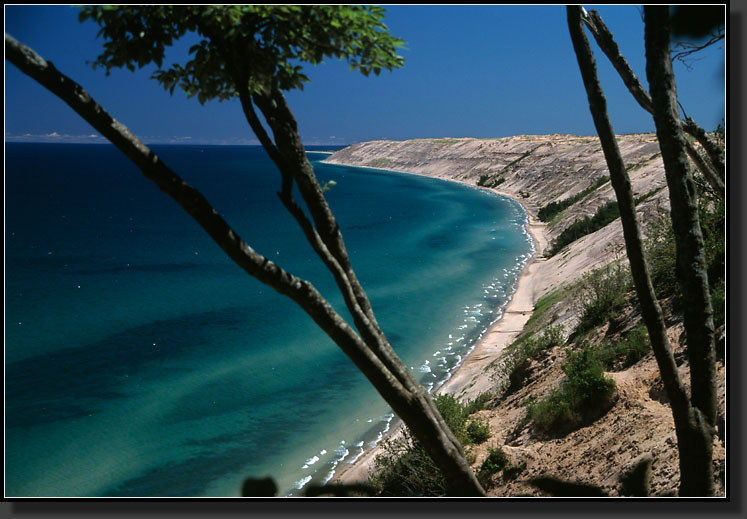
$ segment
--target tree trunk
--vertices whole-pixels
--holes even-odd
[[[293,120],[286,117],[272,127],[281,138],[279,147],[267,149],[272,158],[280,161],[286,187],[289,173],[297,181],[317,222],[324,229],[319,235],[301,215],[295,214],[319,254],[326,257],[335,275],[346,288],[343,292],[367,341],[361,338],[310,283],[292,275],[249,247],[217,212],[200,192],[190,186],[167,166],[123,125],[111,117],[81,86],[62,74],[50,63],[6,34],[5,39],[6,58],[61,99],[135,163],[144,174],[194,218],[230,258],[247,273],[295,301],[355,364],[422,443],[444,474],[449,494],[456,496],[485,496],[484,491],[466,461],[463,450],[438,412],[429,394],[414,378],[397,356],[375,323],[370,305],[352,272],[337,225],[325,202],[302,147]]]
[[[293,178],[311,214],[316,231],[306,230],[307,237],[325,262],[334,265],[338,284],[343,293],[353,295],[345,299],[346,303],[365,342],[409,393],[403,397],[414,403],[406,416],[389,402],[423,445],[445,475],[450,495],[472,495],[476,485],[480,494],[484,493],[467,463],[461,446],[441,416],[427,391],[417,381],[396,354],[377,323],[370,303],[352,268],[339,227],[324,197],[304,150],[294,117],[280,90],[276,89],[267,95],[254,94],[254,99],[273,132],[276,149],[284,160],[277,164],[284,176]],[[281,193],[281,197],[302,226],[309,226],[299,207],[293,203],[286,185],[285,194]]]
[[[567,9],[569,30],[589,102],[590,109],[609,169],[611,182],[616,194],[620,211],[625,243],[635,287],[640,301],[643,318],[648,330],[652,346],[672,409],[678,441],[681,478],[680,495],[713,495],[712,469],[703,466],[702,460],[708,458],[708,467],[711,467],[711,446],[710,439],[704,445],[699,411],[691,406],[687,393],[679,377],[668,339],[662,313],[655,295],[644,256],[640,230],[637,222],[632,189],[607,113],[606,102],[597,74],[595,61],[588,41],[583,31],[581,7],[570,5]],[[710,482],[710,487],[702,485],[706,480]],[[697,464],[698,474],[694,470],[693,464]]]
[[[692,402],[696,411],[703,414],[695,419],[703,439],[697,438],[692,441],[700,441],[710,450],[717,414],[714,328],[702,234],[699,223],[695,187],[689,171],[685,148],[685,139],[677,112],[676,90],[670,52],[670,23],[668,6],[645,7],[645,36],[648,80],[650,85],[654,110],[654,119],[669,188],[672,222],[675,235],[678,279],[683,291],[685,326],[692,381]],[[710,457],[703,456],[699,474],[708,469],[708,474],[712,474],[712,463]],[[704,492],[693,484],[689,491]],[[713,491],[713,483],[710,477],[710,495]]]
[[[641,107],[653,115],[654,111],[651,96],[643,87],[621,52],[611,33],[596,10],[592,10],[583,19],[599,46],[618,73],[631,94]],[[697,150],[689,141],[685,141],[688,155],[701,172],[712,188],[722,200],[725,196],[725,186],[723,180],[725,173],[724,161],[719,149],[702,128],[697,125],[692,119],[687,119],[684,129],[698,140],[706,152],[711,164],[706,163]]]

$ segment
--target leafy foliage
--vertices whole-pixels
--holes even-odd
[[[94,66],[104,66],[108,74],[113,67],[141,68],[152,63],[158,68],[151,76],[172,93],[177,85],[190,97],[197,95],[201,104],[211,99],[226,100],[237,95],[236,88],[248,88],[250,92],[263,92],[275,87],[282,90],[301,89],[308,78],[302,71],[302,63],[315,65],[330,57],[348,60],[351,70],[360,70],[365,76],[403,66],[404,60],[395,53],[405,42],[390,35],[382,21],[384,9],[378,6],[336,5],[163,5],[159,6],[89,6],[81,9],[79,17],[81,21],[92,19],[102,27],[98,35],[105,37],[104,52],[94,61]],[[165,48],[187,34],[195,34],[200,40],[189,49],[191,59],[185,63],[163,68]]]
[[[490,438],[491,432],[489,424],[485,421],[477,419],[469,422],[466,428],[466,432],[469,443],[478,444],[484,443],[486,441]]]
[[[369,479],[369,483],[376,488],[381,496],[446,496],[446,484],[443,476],[423,447],[414,437],[407,427],[403,427],[402,437],[382,441],[382,453],[375,457],[373,473]],[[489,424],[476,420],[468,422],[470,414],[483,408],[490,395],[485,394],[466,404],[462,404],[452,395],[445,394],[435,396],[434,401],[438,410],[458,440],[464,445],[485,441],[489,432]]]
[[[503,470],[508,466],[510,461],[508,457],[500,447],[496,449],[489,447],[488,450],[488,455],[479,468],[477,476],[479,481],[483,482],[487,481],[491,476]]]
[[[558,326],[549,326],[545,328],[542,335],[538,337],[529,336],[518,342],[513,343],[507,348],[503,364],[501,369],[507,378],[508,387],[505,389],[510,392],[517,389],[522,386],[526,376],[526,371],[529,366],[529,360],[540,352],[564,343],[564,327],[560,325]]]
[[[464,412],[466,416],[471,415],[486,408],[487,402],[492,398],[491,394],[486,392],[479,395],[472,400],[464,404]]]
[[[498,176],[494,174],[493,175],[489,174],[480,175],[480,179],[476,182],[478,186],[491,188],[496,187],[506,181],[505,177],[495,178]]]
[[[593,181],[589,186],[580,192],[565,199],[560,201],[550,203],[538,210],[538,218],[544,222],[548,222],[556,215],[583,198],[610,180],[610,176],[602,176]]]
[[[530,402],[527,409],[528,415],[540,432],[549,435],[561,435],[576,429],[587,421],[595,417],[608,408],[615,390],[614,380],[605,377],[603,364],[590,347],[586,346],[578,353],[571,352],[563,367],[566,377],[560,389],[554,390],[545,399]]]
[[[613,200],[598,208],[593,216],[577,220],[568,227],[562,231],[560,235],[553,241],[552,245],[547,254],[549,256],[555,255],[567,245],[588,234],[590,234],[602,228],[619,217],[619,208],[616,200]]]
[[[581,307],[581,316],[574,331],[573,335],[578,336],[606,322],[624,305],[626,292],[632,285],[630,270],[620,264],[609,264],[604,267],[585,275],[582,279],[579,300]]]
[[[383,441],[381,445],[382,452],[375,457],[374,464],[374,470],[369,479],[369,484],[376,488],[379,496],[399,496],[403,497],[412,496],[446,496],[446,487],[444,477],[433,461],[419,442],[415,439],[407,428],[403,428],[402,437]]]
[[[620,369],[624,369],[634,364],[643,358],[643,356],[651,350],[651,345],[649,340],[646,326],[642,322],[623,337],[614,343],[606,342],[600,347],[597,355],[607,370]]]
[[[654,195],[661,191],[666,187],[663,186],[658,188],[654,188],[645,193],[634,198],[634,202],[636,206],[637,205],[648,199]]]
[[[650,276],[658,298],[665,298],[671,296],[678,290],[676,275],[676,255],[674,233],[669,215],[663,209],[658,217],[651,222],[647,228],[644,250],[650,271]]]

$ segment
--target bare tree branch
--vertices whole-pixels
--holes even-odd
[[[692,56],[696,53],[721,42],[725,39],[725,35],[722,31],[711,34],[708,41],[705,43],[700,45],[687,42],[677,42],[673,45],[679,50],[672,54],[672,60],[680,61],[683,65],[689,69],[693,69],[690,61],[695,60]]]
[[[583,22],[590,31],[601,49],[608,58],[630,92],[642,108],[653,115],[653,107],[650,94],[645,90],[619,49],[611,33],[596,10],[592,10],[583,17]],[[690,119],[687,120],[682,128],[697,139],[706,151],[712,165],[706,163],[700,156],[696,148],[688,140],[687,147],[687,153],[720,198],[725,199],[725,186],[723,180],[725,173],[725,165],[718,146],[709,138],[706,132]]]

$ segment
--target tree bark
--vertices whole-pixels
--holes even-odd
[[[567,6],[567,13],[569,30],[589,102],[589,106],[608,166],[612,185],[615,191],[620,211],[625,243],[635,287],[640,301],[643,318],[648,330],[654,353],[672,409],[678,441],[681,478],[680,495],[713,495],[710,436],[706,439],[703,433],[701,413],[691,405],[686,391],[680,379],[668,339],[661,309],[657,301],[644,256],[641,235],[637,221],[632,190],[607,112],[606,101],[597,75],[595,61],[588,41],[583,31],[581,6]],[[708,459],[708,467],[704,467],[704,459]],[[704,484],[710,480],[710,487]]]
[[[669,47],[670,24],[668,7],[645,7],[646,19],[645,33],[646,41],[647,71],[654,107],[654,117],[670,194],[672,222],[675,234],[678,277],[683,290],[685,323],[692,377],[692,400],[694,405],[704,416],[704,421],[714,426],[717,414],[715,360],[715,338],[702,233],[699,221],[695,186],[689,170],[685,150],[685,139],[677,112],[676,90]]]
[[[484,491],[469,467],[462,448],[438,412],[429,394],[414,378],[397,356],[375,323],[370,305],[352,271],[339,230],[316,182],[295,128],[295,121],[286,117],[271,124],[279,144],[276,148],[271,142],[267,153],[281,165],[286,188],[289,174],[297,181],[317,224],[323,226],[323,232],[317,233],[292,199],[284,200],[318,253],[327,259],[328,265],[345,288],[343,293],[368,340],[364,341],[309,282],[294,276],[248,246],[217,212],[200,192],[188,185],[122,124],[113,118],[78,84],[63,74],[33,51],[5,34],[5,58],[60,98],[136,164],[146,178],[152,181],[196,220],[223,251],[246,272],[296,302],[357,366],[428,451],[446,478],[449,495],[484,496]],[[264,144],[270,138],[265,134],[258,135]]]
[[[653,115],[654,111],[651,96],[643,87],[621,52],[611,33],[596,10],[592,10],[583,19],[599,46],[618,73],[631,94],[642,108]],[[685,131],[696,138],[706,152],[711,164],[706,163],[692,143],[685,141],[687,154],[706,179],[711,187],[722,200],[725,196],[725,186],[723,181],[725,174],[725,165],[719,148],[708,136],[706,132],[692,120],[688,118],[684,127]]]
[[[323,257],[323,261],[339,266],[342,279],[338,284],[343,292],[354,296],[345,300],[357,327],[364,337],[365,342],[410,393],[415,405],[417,416],[406,422],[447,478],[448,487],[458,480],[473,480],[471,484],[479,486],[464,456],[462,448],[441,416],[427,391],[417,381],[396,354],[377,323],[369,299],[355,275],[336,220],[324,197],[304,150],[294,117],[279,88],[265,95],[255,94],[253,98],[272,130],[279,155],[286,159],[278,165],[283,175],[293,177],[311,214],[316,231],[307,230],[307,237],[318,252],[324,255],[326,249],[333,258]],[[299,207],[289,200],[290,193],[280,196],[303,227],[309,227]],[[438,441],[434,443],[433,432],[429,420],[439,428]],[[463,495],[465,487],[449,490]],[[316,241],[321,241],[327,248],[322,248]]]

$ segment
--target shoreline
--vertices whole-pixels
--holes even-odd
[[[460,398],[470,399],[489,390],[494,385],[486,369],[514,339],[521,331],[531,315],[543,285],[542,266],[546,260],[540,256],[548,245],[548,233],[547,226],[538,220],[532,210],[516,195],[492,188],[486,188],[463,181],[386,168],[376,168],[324,162],[328,164],[408,174],[458,183],[479,189],[485,189],[493,193],[513,199],[521,205],[527,215],[526,231],[530,236],[534,244],[534,252],[525,265],[517,279],[513,292],[500,317],[490,325],[469,353],[447,381],[435,390],[434,394],[448,393]],[[380,453],[382,442],[398,434],[403,424],[400,420],[374,447],[367,450],[353,463],[345,466],[330,480],[331,484],[344,484],[365,483],[372,468],[375,457]]]

